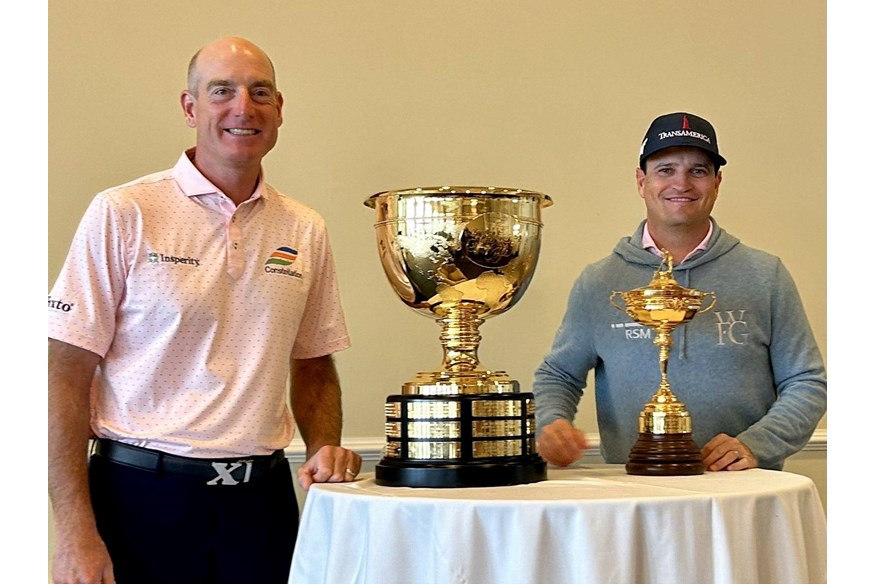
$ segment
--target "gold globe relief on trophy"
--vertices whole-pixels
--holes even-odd
[[[675,328],[688,322],[696,316],[713,308],[716,300],[714,293],[685,288],[679,285],[673,277],[673,259],[667,250],[662,250],[663,259],[648,286],[624,292],[614,291],[609,298],[612,305],[640,324],[651,327],[657,332],[653,343],[659,347],[659,361],[661,381],[657,390],[640,414],[638,422],[638,439],[631,451],[626,467],[627,473],[637,475],[696,475],[705,472],[700,450],[692,438],[692,421],[686,407],[672,391],[668,380],[667,369],[672,342],[671,334]],[[619,295],[625,306],[620,306],[614,299]],[[706,308],[702,306],[709,297],[711,301]]]
[[[534,273],[539,253],[541,230],[541,209],[553,203],[547,195],[522,189],[473,186],[443,186],[387,191],[372,195],[364,204],[377,210],[375,226],[380,262],[393,290],[409,308],[438,321],[444,358],[438,370],[421,372],[401,386],[401,394],[388,396],[385,406],[387,442],[382,460],[375,467],[375,480],[380,485],[422,487],[459,487],[522,484],[546,479],[546,465],[535,451],[534,395],[520,392],[518,383],[503,371],[487,369],[479,362],[480,326],[485,320],[509,310],[520,300]]]

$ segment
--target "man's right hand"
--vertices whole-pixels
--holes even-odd
[[[537,440],[536,445],[538,453],[549,463],[561,467],[565,467],[581,458],[588,445],[585,437],[582,431],[575,427],[567,420],[561,419],[553,422],[544,428]]]
[[[113,570],[107,549],[98,532],[90,500],[87,464],[90,410],[89,391],[100,356],[85,349],[49,338],[48,365],[48,464],[49,495],[52,500],[55,540],[52,568],[53,581],[57,584],[115,584]]]
[[[96,532],[92,535],[66,538],[59,536],[55,544],[54,555],[52,565],[52,576],[54,584],[116,584],[111,561],[105,544]]]

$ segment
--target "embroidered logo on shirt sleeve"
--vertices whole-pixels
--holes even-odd
[[[48,308],[58,310],[64,312],[70,312],[75,304],[59,299],[53,299],[50,294],[48,297]]]

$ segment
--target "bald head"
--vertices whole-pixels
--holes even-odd
[[[238,54],[259,57],[265,60],[269,66],[272,78],[272,83],[276,86],[275,72],[273,64],[267,54],[256,45],[244,38],[231,36],[218,39],[203,47],[193,55],[188,65],[187,80],[187,89],[193,96],[197,97],[200,79],[199,64],[201,60],[218,56],[224,54]]]

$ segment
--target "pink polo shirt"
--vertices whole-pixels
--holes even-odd
[[[175,167],[99,193],[84,215],[63,268],[49,296],[48,336],[86,349],[102,356],[91,390],[91,425],[95,435],[184,456],[211,458],[267,454],[290,443],[295,423],[287,405],[289,359],[319,357],[347,348],[350,343],[341,306],[332,255],[323,219],[313,210],[281,194],[261,179],[252,197],[237,207],[198,171],[189,159],[191,150],[181,156]]]

